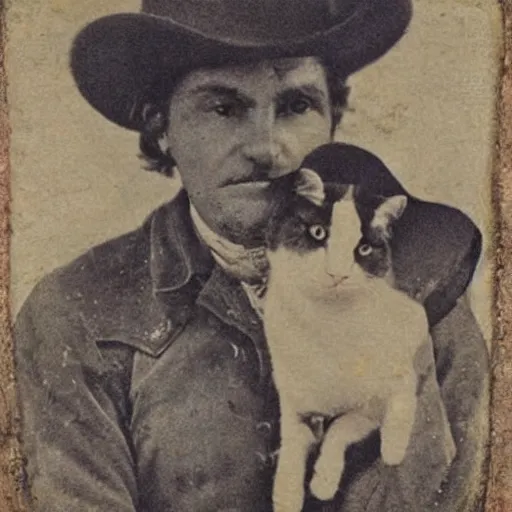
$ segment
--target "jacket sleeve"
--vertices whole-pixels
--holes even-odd
[[[463,296],[458,300],[457,307],[432,329],[438,376],[441,392],[457,449],[457,455],[451,467],[439,498],[439,512],[465,511],[472,512],[481,508],[472,502],[473,497],[482,497],[486,466],[489,429],[490,372],[488,351],[482,333],[472,312],[467,297]]]
[[[24,305],[16,321],[14,333],[18,401],[22,422],[22,447],[26,461],[27,495],[31,495],[31,510],[50,512],[100,511],[133,512],[136,508],[136,480],[131,447],[124,434],[122,411],[112,381],[112,366],[122,366],[122,361],[106,360],[102,355],[82,324],[77,292],[60,286],[56,275],[50,275],[38,285]]]
[[[387,467],[378,459],[367,469],[360,472],[342,493],[337,512],[421,512],[433,510],[440,512],[473,512],[480,509],[474,500],[481,496],[482,470],[486,455],[488,412],[488,357],[484,339],[466,300],[463,296],[451,312],[438,323],[432,331],[436,362],[435,372],[429,374],[419,395],[416,423],[405,460],[398,467]],[[445,453],[446,445],[443,441],[444,422],[435,406],[439,388],[446,410],[457,453],[450,467],[446,462]]]

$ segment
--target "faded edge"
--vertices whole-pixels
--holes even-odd
[[[9,180],[10,176],[9,155],[9,147],[10,129],[8,120],[7,97],[7,80],[5,68],[5,57],[6,31],[5,16],[6,6],[4,1],[0,0],[0,510],[7,512],[21,512],[27,510],[24,506],[22,497],[23,467],[20,450],[19,433],[19,418],[16,408],[16,395],[13,359],[13,348],[11,332],[10,303],[9,295],[10,289],[9,261],[10,239],[10,191]]]
[[[512,0],[501,0],[504,24],[503,30],[505,47],[498,106],[499,126],[495,172],[493,182],[493,198],[496,227],[496,260],[494,279],[494,337],[492,353],[492,387],[490,472],[487,482],[486,512],[508,512],[512,510],[512,64]]]
[[[485,512],[508,512],[512,510],[512,0],[500,0],[503,11],[505,47],[498,106],[499,126],[497,153],[493,183],[493,196],[496,231],[495,235],[496,259],[494,282],[494,311],[495,329],[492,353],[492,392],[490,469],[487,485]],[[13,350],[9,301],[10,195],[9,137],[10,133],[8,118],[4,48],[6,43],[5,2],[0,0],[0,510],[7,512],[26,512],[23,497],[23,465],[19,442],[20,427],[14,382]]]

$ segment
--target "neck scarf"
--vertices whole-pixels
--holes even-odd
[[[214,232],[205,222],[194,207],[190,205],[191,217],[198,235],[209,248],[213,257],[218,264],[231,275],[240,280],[243,288],[253,308],[262,318],[268,270],[268,264],[265,247],[260,247],[248,249],[241,245],[232,242]]]

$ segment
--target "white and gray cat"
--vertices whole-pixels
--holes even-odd
[[[267,254],[270,272],[265,300],[264,326],[271,357],[274,380],[279,395],[281,414],[281,443],[273,491],[274,511],[279,512],[299,512],[303,507],[306,463],[310,450],[319,442],[309,425],[312,418],[327,418],[330,424],[323,438],[310,486],[311,493],[321,500],[331,499],[338,489],[344,469],[344,453],[348,446],[363,439],[376,429],[381,429],[381,458],[386,465],[398,465],[404,459],[414,425],[419,375],[418,359],[434,361],[426,314],[422,305],[394,287],[390,240],[393,224],[402,214],[407,204],[407,195],[384,197],[368,194],[362,186],[325,184],[313,169],[302,168],[296,173],[293,191],[288,200],[277,209],[270,222],[267,238]],[[446,420],[447,458],[450,463],[455,454],[455,446]]]

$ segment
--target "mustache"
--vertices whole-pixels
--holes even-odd
[[[221,183],[221,187],[240,184],[263,182],[272,182],[277,181],[293,173],[296,169],[277,167],[272,167],[256,166],[256,165],[246,174],[242,174],[238,176],[229,178],[222,182]]]

